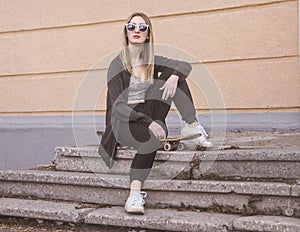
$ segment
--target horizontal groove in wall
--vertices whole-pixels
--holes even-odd
[[[236,6],[224,8],[209,10],[205,10],[192,12],[188,12],[175,14],[171,14],[158,16],[152,17],[150,18],[163,18],[180,17],[183,15],[187,16],[202,15],[207,15],[219,13],[227,13],[232,11],[241,10],[245,10],[260,7],[264,7],[274,5],[278,5],[289,2],[297,2],[297,0],[285,0],[281,1],[277,1],[265,3],[260,3],[254,4],[250,3],[243,6]]]
[[[250,3],[243,6],[236,6],[224,8],[208,10],[203,10],[191,12],[173,13],[164,15],[160,15],[148,16],[152,19],[158,19],[165,18],[165,19],[173,17],[189,16],[200,15],[206,15],[227,12],[246,9],[250,9],[259,7],[263,7],[273,5],[277,5],[282,4],[288,2],[297,2],[297,0],[284,0],[282,1],[277,1],[265,3],[260,3],[254,4]],[[5,35],[17,33],[31,32],[45,30],[53,30],[70,28],[83,27],[92,26],[102,24],[116,23],[123,22],[127,19],[125,17],[124,19],[112,20],[94,22],[88,23],[69,25],[65,25],[48,27],[34,28],[22,29],[18,30],[4,31],[0,32],[0,36]]]
[[[257,61],[280,60],[298,58],[299,60],[299,54],[295,54],[295,55],[284,56],[272,57],[266,57],[246,58],[237,59],[225,60],[217,60],[205,61],[197,63],[190,63],[193,65],[201,63],[202,64],[207,65],[214,64],[235,63],[241,62],[256,61]],[[31,76],[29,77],[38,76],[49,75],[53,75],[57,78],[57,75],[65,75],[63,74],[74,75],[83,74],[88,72],[104,70],[106,70],[109,68],[104,68],[104,69],[84,70],[80,70],[60,71],[54,72],[34,73],[22,73],[6,75],[0,75],[0,78],[19,77],[26,77]]]
[[[70,116],[72,115],[77,116],[92,115],[94,114],[101,115],[105,114],[105,110],[97,110],[95,111],[79,111],[75,112],[69,111],[51,111],[29,112],[0,112],[0,116],[53,116],[58,115],[63,116]],[[285,107],[263,108],[238,108],[216,109],[197,109],[197,113],[208,112],[214,113],[223,112],[225,111],[226,113],[235,112],[250,112],[248,113],[255,112],[300,112],[300,106],[297,106],[293,107]],[[171,113],[175,113],[177,111],[173,109],[170,110]]]
[[[299,55],[297,54],[293,55],[280,56],[274,57],[265,57],[247,58],[237,59],[227,60],[223,60],[209,61],[205,61],[201,63],[205,64],[224,63],[244,62],[251,61],[262,61],[283,59],[298,58],[299,58]]]

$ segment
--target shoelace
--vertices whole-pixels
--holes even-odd
[[[147,194],[146,192],[141,192],[137,193],[131,196],[132,197],[132,201],[134,204],[136,203],[143,204],[141,205],[145,204],[145,202],[143,198],[144,198],[148,195]]]
[[[203,129],[202,125],[198,124],[198,128],[200,128],[200,129],[205,136],[206,137],[208,137],[208,135],[204,128]]]

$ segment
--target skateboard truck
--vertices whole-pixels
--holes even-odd
[[[177,150],[181,151],[185,149],[186,147],[186,145],[180,141],[183,141],[192,140],[197,138],[201,136],[201,133],[197,133],[199,134],[194,134],[186,136],[180,137],[172,137],[159,140],[162,142],[162,143],[160,147],[162,149],[165,151],[172,151]]]

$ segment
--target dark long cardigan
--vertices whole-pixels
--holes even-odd
[[[98,152],[102,157],[108,167],[111,168],[116,156],[118,142],[115,135],[114,131],[117,133],[120,121],[135,121],[143,124],[149,126],[153,120],[143,113],[135,111],[127,105],[128,95],[127,89],[129,88],[131,74],[125,69],[119,56],[116,56],[110,64],[107,76],[107,88],[108,86],[106,104],[106,128],[99,147]],[[192,68],[190,64],[186,62],[170,59],[160,56],[155,56],[154,63],[154,80],[158,78],[158,74],[161,73],[159,79],[167,80],[172,74],[179,76],[179,82],[183,81],[189,74]]]

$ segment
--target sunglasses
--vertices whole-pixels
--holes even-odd
[[[134,31],[137,26],[138,26],[139,31],[142,32],[146,32],[148,29],[149,25],[145,24],[141,24],[137,25],[132,23],[127,23],[126,25],[125,23],[126,30],[130,32]]]

